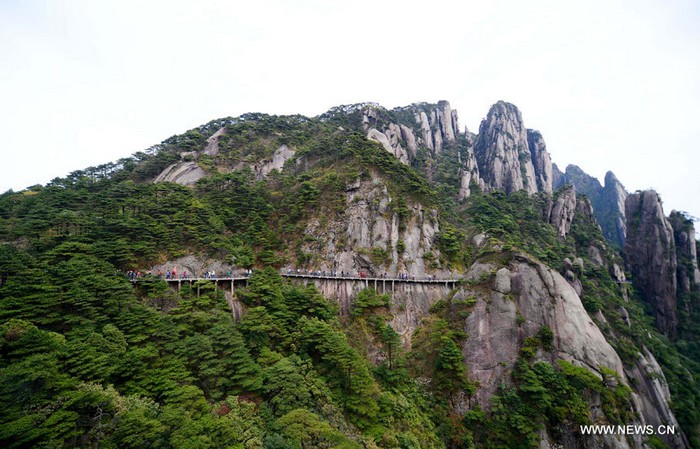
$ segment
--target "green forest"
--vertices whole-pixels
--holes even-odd
[[[500,385],[487,410],[473,399],[480,385],[471,379],[460,348],[469,337],[462,326],[477,301],[451,293],[431,306],[406,347],[390,323],[395,312],[391,296],[366,288],[353,301],[349,313],[342,313],[336,300],[324,297],[316,287],[292,283],[278,274],[283,266],[315,267],[318,256],[303,249],[314,238],[304,232],[312,219],[323,225],[343,218],[348,206],[346,188],[358,179],[382,178],[394,200],[390,207],[404,223],[410,223],[411,203],[436,209],[442,227],[435,241],[440,254],[425,262],[463,272],[477,260],[503,267],[523,253],[561,271],[564,258],[581,257],[586,264],[576,273],[583,286],[582,303],[591,316],[599,313],[607,322],[597,323],[626,366],[634,364],[644,346],[650,349],[662,365],[672,396],[671,406],[693,448],[700,448],[700,339],[697,311],[686,307],[679,340],[671,342],[655,330],[649,311],[631,284],[627,288],[632,300],[626,303],[609,271],[589,263],[586,247],[605,240],[597,224],[578,215],[564,240],[542,216],[548,200],[541,194],[478,192],[459,203],[455,176],[464,142],[457,142],[436,159],[423,151],[408,166],[357,131],[357,116],[330,112],[319,119],[254,114],[214,121],[117,162],[74,172],[47,184],[0,195],[0,427],[0,446],[10,448],[371,448],[537,448],[543,428],[556,440],[576,432],[580,424],[591,424],[590,403],[598,402],[605,423],[625,424],[635,420],[630,389],[613,370],[598,377],[586,369],[551,357],[554,336],[547,326],[519,342],[521,350],[509,379]],[[246,284],[234,292],[245,313],[237,320],[223,291],[207,280],[185,285],[177,292],[154,275],[135,285],[124,275],[129,270],[144,270],[193,253],[255,271]],[[208,174],[193,186],[149,182],[184,153],[201,150],[215,130],[226,128],[218,156],[200,155],[197,162]],[[267,157],[282,144],[295,147],[297,160],[261,179],[249,168],[237,165]],[[491,274],[459,286],[482,292],[493,282]],[[620,256],[608,244],[604,259],[620,263]],[[625,325],[618,309],[623,303],[635,326]],[[488,245],[474,246],[472,236],[487,233]],[[646,443],[653,448],[666,447],[660,439],[651,436]],[[690,304],[700,301],[693,292],[682,299]],[[466,410],[454,408],[457,403],[475,404]],[[371,255],[379,261],[387,255],[375,250]]]

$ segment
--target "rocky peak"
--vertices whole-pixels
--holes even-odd
[[[500,101],[492,106],[486,118],[481,123],[475,147],[475,154],[480,167],[481,175],[487,185],[494,189],[502,190],[508,193],[523,189],[531,194],[537,192],[536,176],[528,143],[527,131],[523,123],[521,114],[517,107],[509,103]]]
[[[693,221],[688,218],[682,213],[674,210],[669,217],[669,221],[673,229],[678,263],[678,272],[677,277],[679,285],[679,290],[684,293],[689,293],[694,290],[700,292],[700,270],[698,267],[698,261],[695,231]]]
[[[574,186],[566,186],[558,195],[554,203],[549,217],[549,221],[555,228],[559,236],[563,238],[567,235],[573,222],[577,207],[576,191]]]
[[[452,109],[448,101],[442,100],[435,105],[428,104],[424,103],[416,104],[400,109],[408,110],[413,114],[416,125],[420,127],[420,143],[435,153],[439,153],[443,148],[445,143],[454,142],[459,134],[459,128],[457,111]]]
[[[564,173],[560,170],[556,163],[552,163],[552,172],[553,190],[557,190],[562,187],[566,184],[566,177]]]
[[[624,246],[626,232],[625,201],[627,193],[624,187],[612,172],[607,172],[605,178],[605,184],[601,185],[598,179],[589,175],[576,165],[567,165],[565,173],[561,173],[554,165],[553,174],[554,180],[553,185],[555,190],[566,184],[574,185],[578,193],[586,195],[591,201],[596,219],[607,239],[620,247]]]
[[[673,228],[664,215],[661,199],[655,191],[649,190],[628,195],[625,202],[625,209],[627,224],[627,236],[624,248],[624,255],[627,266],[635,281],[636,286],[642,294],[644,300],[649,303],[656,318],[656,324],[659,330],[671,338],[676,336],[678,321],[676,311],[676,277],[677,261]]]
[[[467,159],[464,163],[464,166],[460,170],[459,174],[460,180],[460,184],[459,199],[461,200],[470,196],[472,187],[474,184],[484,191],[485,187],[485,183],[480,177],[478,164],[474,153],[470,148],[467,152]]]
[[[610,218],[611,222],[606,224],[607,228],[603,230],[605,237],[623,247],[625,241],[627,229],[625,214],[625,201],[628,195],[624,187],[612,172],[608,171],[605,176],[602,197],[604,208],[607,208],[607,214]]]
[[[435,154],[443,150],[445,144],[454,142],[459,134],[459,128],[457,112],[451,108],[449,102],[442,100],[435,104],[420,103],[388,111],[376,104],[372,103],[363,104],[361,109],[362,113],[361,122],[368,138],[379,142],[389,152],[395,155],[402,163],[409,164],[409,158],[416,158],[418,146],[424,146]],[[411,116],[414,120],[405,120]]]
[[[543,192],[548,194],[552,194],[553,188],[553,178],[551,157],[547,151],[543,137],[539,131],[527,129],[527,135],[528,145],[531,153],[532,161],[536,178],[537,187],[538,191]]]

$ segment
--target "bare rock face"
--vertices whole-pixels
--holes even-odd
[[[642,425],[652,425],[655,429],[660,426],[673,425],[679,430],[680,426],[670,407],[671,395],[664,373],[652,353],[644,346],[643,351],[635,364],[625,370],[628,377],[635,380],[636,393],[633,394],[633,402],[642,419]],[[679,432],[673,435],[658,435],[669,447],[678,448],[686,448],[690,447],[684,432]]]
[[[624,187],[612,172],[608,171],[605,176],[603,194],[605,204],[607,204],[612,214],[613,222],[609,230],[610,235],[606,235],[609,239],[623,246],[626,237],[627,227],[625,212],[625,202],[628,195]]]
[[[416,121],[420,124],[422,137],[422,143],[429,149],[434,151],[435,147],[432,133],[430,123],[427,115],[424,111],[420,111],[416,117]]]
[[[537,192],[537,187],[535,171],[532,161],[532,157],[528,144],[527,131],[523,123],[520,111],[512,104],[500,101],[491,107],[487,117],[481,123],[475,147],[475,153],[480,169],[481,175],[487,185],[494,189],[502,190],[508,193],[523,189],[531,194]]]
[[[225,135],[226,129],[227,128],[223,127],[218,130],[211,136],[207,140],[205,149],[201,152],[207,155],[214,156],[218,155],[219,151],[218,145],[219,139],[221,136]]]
[[[458,132],[457,121],[457,113],[451,109],[449,102],[443,100],[438,102],[438,108],[435,110],[436,114],[436,119],[437,129],[438,127],[443,141],[448,142],[454,141]]]
[[[445,144],[455,141],[459,132],[457,115],[456,111],[453,111],[447,101],[440,101],[437,105],[415,104],[397,110],[404,114],[408,113],[414,117],[416,125],[419,129],[417,137],[409,123],[388,123],[377,110],[382,110],[377,104],[368,104],[362,111],[362,122],[368,138],[382,144],[386,150],[395,155],[402,162],[408,164],[410,158],[416,157],[419,146],[423,146],[435,154],[439,153],[443,148]]]
[[[562,187],[567,183],[566,176],[558,167],[556,163],[552,163],[552,174],[553,190],[557,190]]]
[[[586,222],[595,223],[595,219],[593,207],[590,199],[584,196],[578,196],[577,199],[576,210],[576,214],[583,218]]]
[[[696,236],[693,221],[687,218],[680,212],[672,211],[669,217],[674,233],[678,263],[678,277],[680,292],[687,293],[700,290],[700,271],[698,268],[698,261],[696,243]]]
[[[520,344],[526,337],[536,335],[543,326],[548,326],[554,333],[553,355],[598,374],[600,367],[608,367],[624,377],[623,366],[620,358],[588,315],[575,291],[563,277],[546,266],[524,255],[520,255],[513,259],[507,268],[496,269],[491,265],[478,262],[471,266],[464,279],[481,279],[493,272],[491,292],[487,294],[465,287],[454,295],[456,299],[464,299],[472,295],[478,297],[472,313],[465,319],[464,330],[469,336],[463,349],[466,363],[470,368],[470,376],[480,384],[477,396],[480,404],[486,405],[501,382],[509,382],[509,375],[518,357]]]
[[[573,165],[567,166],[566,172],[562,173],[553,164],[553,186],[555,190],[567,184],[573,185],[579,194],[584,194],[590,199],[596,219],[606,239],[614,243],[620,247],[624,246],[626,230],[625,201],[628,195],[624,187],[612,172],[607,172],[605,178],[605,184],[601,185],[597,179],[585,173],[580,167]]]
[[[401,137],[406,143],[411,156],[416,158],[418,146],[417,145],[415,136],[412,129],[402,124],[400,125]]]
[[[629,195],[625,203],[627,226],[627,236],[624,249],[624,255],[627,266],[644,298],[651,306],[656,319],[656,325],[659,330],[671,338],[676,337],[678,321],[676,311],[676,278],[677,262],[673,228],[664,215],[661,201],[656,191],[649,190]]]
[[[528,143],[531,153],[538,191],[551,195],[553,191],[553,178],[551,157],[547,151],[545,143],[543,138],[539,131],[527,129],[527,135]]]
[[[190,186],[195,184],[200,179],[207,175],[195,162],[189,161],[191,162],[181,162],[168,166],[154,181],[154,183],[165,182],[172,182],[183,185]]]
[[[384,133],[381,132],[373,128],[369,129],[367,137],[368,139],[377,141],[390,153],[399,159],[403,164],[408,164],[408,155],[401,145],[400,143],[401,135],[401,130],[399,126],[391,123]]]
[[[478,186],[481,190],[485,190],[485,183],[480,177],[478,164],[474,152],[470,149],[467,150],[467,159],[464,164],[463,168],[461,168],[459,173],[460,181],[459,199],[461,200],[470,196],[473,183]]]
[[[550,214],[549,221],[556,229],[559,236],[563,238],[568,234],[576,212],[577,206],[576,191],[573,186],[569,186],[561,191],[553,206]]]
[[[440,252],[434,245],[436,236],[440,231],[437,215],[437,211],[425,208],[419,204],[411,203],[407,204],[408,212],[401,224],[399,216],[393,209],[393,199],[386,185],[379,176],[364,180],[359,180],[346,188],[347,208],[343,219],[322,224],[317,220],[309,221],[305,234],[317,237],[312,242],[306,243],[303,249],[307,253],[317,255],[319,260],[316,268],[320,270],[355,273],[363,271],[371,275],[379,276],[385,273],[391,277],[403,272],[409,276],[424,277],[431,273],[443,278],[453,277],[451,271],[440,268],[438,263]]]
[[[288,147],[287,145],[281,145],[275,152],[271,160],[263,161],[254,166],[253,169],[258,179],[265,179],[273,169],[282,170],[286,161],[294,157],[296,152]]]

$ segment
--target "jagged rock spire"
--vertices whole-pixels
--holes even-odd
[[[527,131],[523,123],[521,114],[517,107],[509,103],[500,101],[491,107],[486,119],[482,121],[475,146],[475,152],[481,175],[487,185],[494,189],[503,190],[508,193],[523,189],[531,194],[537,192],[536,178],[530,150],[528,144]]]

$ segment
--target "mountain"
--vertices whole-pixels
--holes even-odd
[[[245,447],[286,448],[317,447],[549,447],[582,448],[700,447],[699,323],[700,275],[693,222],[675,211],[667,218],[656,192],[628,193],[610,172],[604,186],[572,165],[563,174],[552,163],[541,132],[527,128],[518,107],[500,100],[492,106],[476,134],[460,127],[457,112],[445,101],[387,109],[373,102],[338,106],[316,117],[251,114],[214,120],[119,161],[77,171],[50,183],[0,195],[0,394],[6,406],[0,414],[0,439],[6,447],[64,446]],[[652,431],[585,435],[582,425],[627,425]]]
[[[575,186],[578,192],[589,197],[593,205],[596,219],[600,225],[606,238],[620,249],[624,247],[627,230],[626,225],[625,202],[628,194],[624,187],[610,170],[606,174],[603,185],[595,178],[587,174],[580,168],[574,165],[566,166],[566,173],[561,173],[556,165],[553,166],[556,189],[568,184]]]

